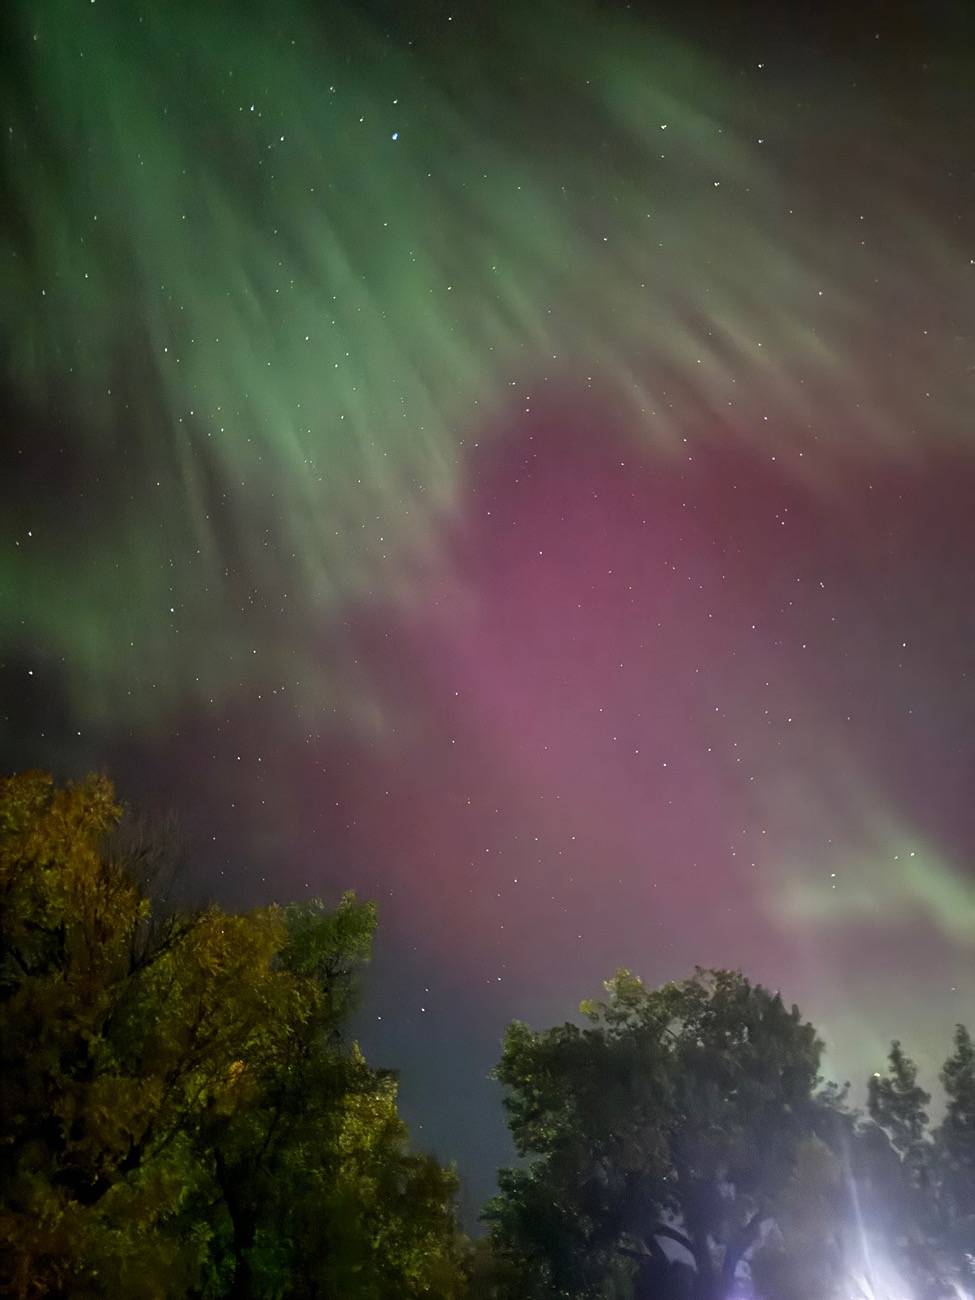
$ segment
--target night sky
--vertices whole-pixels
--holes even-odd
[[[232,907],[355,890],[380,902],[381,926],[357,1029],[371,1060],[401,1068],[404,1104],[420,1143],[460,1162],[470,1214],[508,1156],[497,1090],[487,1077],[509,1019],[563,1020],[621,964],[656,982],[689,974],[694,964],[733,966],[780,989],[823,1028],[832,1074],[861,1080],[896,1034],[932,1073],[975,1000],[975,89],[975,31],[962,6],[720,6],[429,5],[13,0],[0,18],[3,153],[0,434],[0,765],[73,775],[104,768],[133,803],[178,814],[191,847],[192,888]]]

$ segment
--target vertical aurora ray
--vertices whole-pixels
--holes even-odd
[[[148,716],[191,697],[209,699],[250,670],[236,647],[249,639],[284,672],[333,697],[312,652],[293,638],[284,662],[253,611],[285,609],[317,633],[348,598],[406,599],[439,550],[438,534],[455,509],[472,439],[491,419],[562,387],[599,391],[652,453],[672,456],[717,432],[795,452],[812,431],[836,457],[910,451],[922,412],[937,439],[951,439],[956,408],[950,372],[922,396],[881,361],[900,333],[878,296],[865,308],[864,290],[881,269],[893,293],[945,304],[961,258],[910,199],[911,174],[892,166],[870,188],[870,239],[836,239],[817,225],[817,132],[843,139],[840,105],[807,134],[808,168],[777,138],[790,103],[756,65],[735,77],[660,35],[577,12],[571,24],[542,9],[531,20],[497,24],[486,54],[475,34],[457,31],[415,50],[339,10],[319,25],[297,6],[74,5],[13,9],[5,146],[14,203],[6,226],[2,318],[13,379],[26,404],[102,470],[80,506],[75,564],[66,567],[43,518],[3,584],[28,636],[71,651],[76,703]],[[26,517],[13,503],[14,532],[21,537]],[[809,473],[836,478],[828,459]]]
[[[0,484],[0,709],[4,762],[113,769],[133,796],[173,803],[198,836],[205,884],[238,902],[355,887],[382,905],[377,1055],[404,1063],[449,1156],[479,1139],[450,1107],[480,1088],[506,1018],[558,1018],[622,961],[652,980],[721,961],[781,986],[826,1027],[840,1071],[858,1077],[896,1032],[931,1061],[972,997],[971,809],[975,459],[971,430],[975,254],[963,41],[893,41],[886,25],[822,50],[756,21],[730,42],[683,39],[602,6],[487,6],[475,14],[383,5],[14,1],[0,13],[3,184],[0,311],[4,461]],[[436,1044],[459,1072],[448,1096]]]

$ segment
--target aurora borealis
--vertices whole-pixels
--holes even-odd
[[[843,1078],[872,1069],[894,1034],[933,1062],[975,995],[973,586],[975,309],[970,28],[948,5],[917,16],[870,6],[848,16],[617,6],[421,6],[18,0],[3,12],[3,433],[0,681],[4,767],[45,766],[66,777],[104,766],[130,798],[180,812],[201,887],[234,904],[354,889],[381,902],[378,973],[362,1016],[368,1050],[404,1065],[404,1099],[439,1154],[458,1158],[477,1201],[505,1154],[489,1070],[507,1020],[561,1017],[621,964],[654,981],[725,963],[779,987],[827,1030],[831,1064]]]

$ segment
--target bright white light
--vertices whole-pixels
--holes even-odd
[[[914,1300],[912,1293],[894,1274],[891,1267],[874,1263],[871,1269],[871,1277],[859,1272],[851,1275],[851,1281],[854,1289],[851,1291],[850,1300]]]

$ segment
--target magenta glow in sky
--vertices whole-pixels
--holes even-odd
[[[579,8],[575,28],[540,10],[524,21],[379,5],[364,15],[298,6],[260,17],[247,6],[149,8],[147,24],[101,2],[59,23],[21,3],[5,16],[8,184],[2,409],[2,763],[72,775],[104,766],[133,800],[176,810],[193,838],[194,884],[233,905],[355,890],[381,903],[379,948],[360,1028],[371,1058],[402,1066],[406,1104],[439,1154],[458,1157],[478,1200],[505,1156],[498,1100],[487,1078],[506,1021],[563,1019],[621,964],[654,982],[723,963],[780,988],[823,1028],[833,1070],[858,1080],[881,1062],[891,1036],[934,1063],[975,997],[973,602],[975,257],[965,41],[941,15],[728,19]]]

